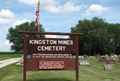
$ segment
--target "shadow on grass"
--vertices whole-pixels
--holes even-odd
[[[65,78],[51,78],[49,79],[36,79],[32,80],[28,79],[27,81],[73,81]]]

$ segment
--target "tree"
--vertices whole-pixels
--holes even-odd
[[[113,53],[115,54],[116,53],[116,49],[119,48],[120,40],[120,34],[119,36],[120,30],[120,24],[118,23],[114,24],[109,24],[108,29],[107,27],[107,32],[109,36],[110,42],[110,46],[111,44],[110,49],[112,52]]]
[[[108,41],[107,34],[106,30],[107,22],[105,22],[105,20],[101,18],[94,17],[92,20],[86,20],[88,19],[80,20],[79,20],[77,25],[75,27],[71,27],[71,33],[84,33],[84,36],[79,38],[80,45],[80,49],[83,49],[84,51],[82,54],[86,52],[87,52],[90,56],[92,52],[95,56],[96,52],[96,51],[99,52],[101,51],[97,51],[96,49],[102,50],[106,50],[107,44]],[[72,36],[71,38],[73,38]]]
[[[18,24],[15,28],[11,27],[10,26],[9,33],[7,35],[6,39],[9,40],[9,43],[12,43],[11,48],[11,50],[15,50],[14,51],[19,53],[23,53],[23,48],[24,50],[23,46],[24,48],[24,40],[22,39],[24,39],[23,35],[18,33],[18,31],[38,31],[38,27],[34,28],[34,22],[28,23],[30,22],[26,22],[24,23],[23,23],[19,25]],[[37,37],[39,36],[37,35],[36,35],[31,34],[27,35],[27,37]],[[45,31],[42,26],[41,24],[39,30],[41,32],[45,32]],[[41,38],[45,38],[45,36],[44,35],[40,35],[39,37]]]
[[[93,39],[92,43],[93,41],[92,45],[93,44],[94,55],[95,55],[97,50],[95,49],[98,48],[100,50],[104,51],[108,43],[107,44],[108,41],[106,29],[107,23],[105,20],[105,19],[94,17],[91,22],[92,22],[92,28],[94,29],[91,30],[93,34],[91,34]],[[99,50],[98,52],[100,52]],[[103,53],[103,52],[102,51],[102,53]]]

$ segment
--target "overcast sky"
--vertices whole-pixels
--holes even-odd
[[[85,18],[90,20],[95,16],[105,19],[107,22],[112,23],[120,23],[120,0],[40,0],[40,22],[43,26],[46,32],[64,32],[68,33],[70,32],[70,28],[75,26],[78,22],[78,20],[82,20]],[[8,32],[8,29],[11,27],[15,28],[15,26],[25,22],[28,21],[28,22],[35,21],[35,14],[37,6],[37,4],[39,0],[0,0],[0,51],[10,51],[10,45],[11,45],[7,39],[6,41],[6,36]],[[60,36],[50,36],[55,38]],[[48,35],[47,37],[49,37]]]

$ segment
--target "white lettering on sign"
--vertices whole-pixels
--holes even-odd
[[[38,48],[38,51],[65,51],[66,46],[38,46],[37,50]]]
[[[64,69],[65,67],[65,62],[63,61],[39,61],[39,69]]]
[[[46,43],[49,44],[49,40],[46,40]]]
[[[57,44],[57,40],[50,40],[50,45],[56,45]]]
[[[35,58],[71,58],[71,54],[32,54],[32,57]]]
[[[66,46],[74,45],[73,44],[73,40],[65,40],[59,39],[61,40],[53,39],[46,39],[48,40],[42,39],[30,39],[29,41],[29,45],[40,45],[38,46],[37,46],[37,50],[40,51],[65,51],[66,50]],[[58,46],[57,47],[57,45],[58,45]],[[65,45],[65,46],[64,47],[64,45]]]
[[[63,45],[73,45],[73,41],[71,40],[58,40],[58,44]]]
[[[29,44],[39,44],[39,45],[43,44],[44,46],[44,44],[57,45],[73,45],[73,40],[29,40]]]
[[[45,40],[29,40],[29,44],[45,44]]]

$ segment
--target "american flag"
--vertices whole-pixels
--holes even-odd
[[[40,2],[39,0],[38,5],[36,11],[36,15],[35,26],[34,25],[35,29],[38,24],[39,12],[39,6]]]

